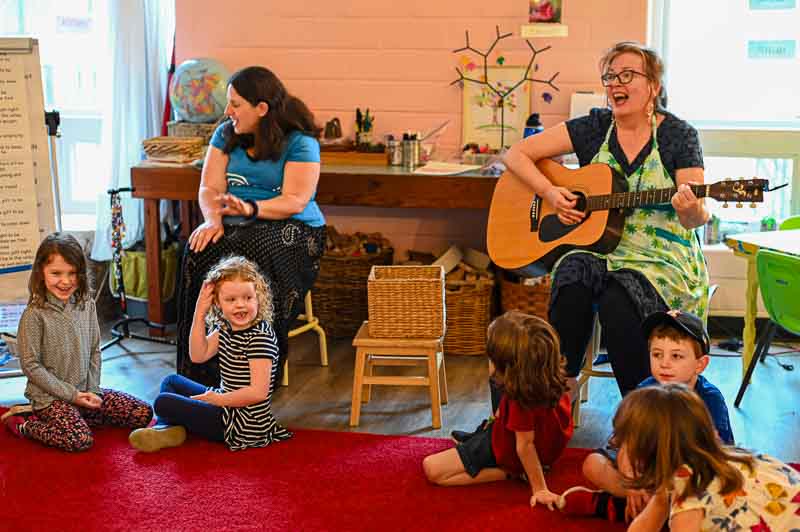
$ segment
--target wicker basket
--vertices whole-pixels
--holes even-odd
[[[549,275],[541,277],[535,284],[528,285],[507,279],[501,275],[500,296],[501,308],[503,312],[511,310],[517,310],[521,312],[537,316],[546,320],[548,319],[551,287],[551,280]]]
[[[203,158],[205,151],[205,146],[202,137],[154,137],[143,141],[142,144],[148,160],[161,162],[186,163]]]
[[[368,281],[368,297],[369,331],[371,337],[380,338],[439,338],[444,334],[445,326],[444,269],[440,266],[373,266]]]
[[[184,121],[169,121],[167,125],[168,136],[173,137],[202,137],[205,145],[209,144],[211,137],[218,126],[219,122],[210,124],[206,123],[195,123]]]
[[[491,319],[491,315],[494,280],[482,280],[480,281],[461,281],[447,282],[445,294],[446,300],[447,330],[444,342],[444,349],[447,354],[474,355],[485,355],[487,329]]]
[[[363,322],[368,319],[367,282],[372,266],[393,264],[393,249],[383,248],[379,253],[345,257],[326,255],[321,257],[319,276],[312,289],[314,310],[327,334],[333,337],[353,337]]]

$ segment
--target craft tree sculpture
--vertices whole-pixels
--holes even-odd
[[[488,58],[500,41],[513,35],[512,33],[501,34],[498,26],[496,26],[496,39],[485,53],[470,46],[469,31],[466,31],[466,46],[452,51],[456,53],[471,51],[483,58],[483,79],[476,79],[466,76],[460,67],[455,67],[460,79],[452,81],[450,85],[459,84],[463,87],[463,82],[470,82],[485,86],[495,96],[490,101],[494,111],[499,107],[500,113],[500,147],[504,146],[505,122],[505,109],[512,101],[514,91],[523,83],[527,81],[544,84],[549,86],[556,91],[561,91],[553,82],[560,73],[556,72],[548,79],[538,79],[530,76],[532,68],[539,69],[535,62],[538,55],[550,49],[550,45],[538,50],[526,38],[525,40],[532,53],[531,57],[524,74],[523,78],[515,83],[508,85],[504,83],[492,83],[489,77]]]

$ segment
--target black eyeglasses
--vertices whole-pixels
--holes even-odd
[[[610,72],[602,75],[601,80],[603,86],[607,87],[612,85],[615,79],[618,80],[619,84],[629,84],[633,79],[636,74],[644,77],[648,77],[645,74],[634,70],[624,70],[619,73],[614,73]]]

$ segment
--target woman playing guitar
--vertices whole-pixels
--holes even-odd
[[[585,215],[576,206],[576,196],[564,187],[554,186],[534,165],[539,160],[573,152],[577,154],[581,166],[593,163],[604,163],[625,176],[630,192],[678,186],[670,204],[635,209],[627,215],[621,242],[607,256],[578,249],[565,254],[554,266],[549,318],[560,336],[562,351],[568,359],[567,371],[573,389],[591,335],[594,313],[598,312],[610,360],[620,391],[624,395],[649,375],[648,349],[639,327],[641,320],[653,311],[677,308],[692,312],[706,319],[708,280],[703,255],[693,229],[704,224],[710,216],[702,200],[697,198],[689,186],[704,182],[703,158],[696,129],[659,106],[659,96],[662,91],[663,63],[654,51],[636,43],[624,42],[616,45],[603,56],[600,65],[609,108],[592,110],[589,115],[569,120],[523,140],[512,147],[505,158],[508,168],[555,208],[559,220],[565,224],[579,224]]]

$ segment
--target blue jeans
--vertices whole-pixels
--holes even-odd
[[[207,387],[181,375],[173,374],[164,378],[161,384],[160,391],[153,405],[156,416],[156,425],[180,425],[185,427],[188,432],[213,441],[224,441],[223,408],[190,398],[194,395],[205,393]]]

